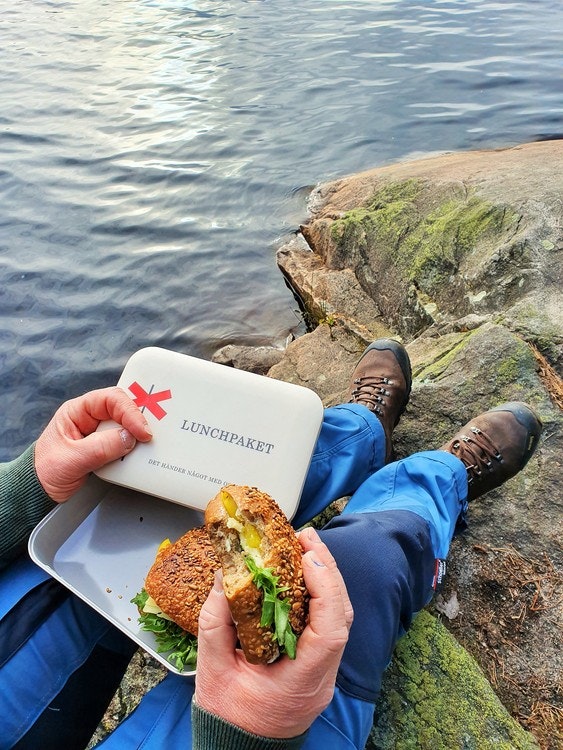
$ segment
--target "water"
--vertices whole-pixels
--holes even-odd
[[[275,247],[305,218],[307,190],[318,182],[409,157],[453,150],[506,146],[560,135],[563,5],[557,0],[501,1],[281,0],[184,1],[130,0],[0,0],[0,354],[3,406],[0,461],[13,457],[32,440],[61,401],[91,388],[114,383],[128,356],[142,346],[158,345],[205,357],[227,342],[283,344],[289,334],[301,330],[295,304],[275,264]]]

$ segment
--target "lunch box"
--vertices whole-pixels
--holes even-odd
[[[146,417],[154,436],[149,443],[138,443],[129,455],[102,468],[68,501],[55,507],[34,529],[28,547],[33,560],[130,637],[171,671],[187,676],[195,671],[179,671],[162,653],[157,653],[154,634],[139,628],[137,607],[130,601],[140,589],[163,539],[174,541],[193,526],[202,525],[205,505],[226,484],[252,485],[271,495],[290,519],[295,514],[323,416],[323,407],[318,395],[306,388],[157,347],[148,347],[134,353],[128,361],[117,384],[134,399]],[[98,429],[116,427],[115,423],[103,422]]]

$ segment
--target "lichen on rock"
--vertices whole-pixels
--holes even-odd
[[[499,750],[538,750],[538,745],[531,735],[514,722],[493,691],[485,676],[475,662],[436,618],[423,610],[416,618],[408,633],[398,642],[392,664],[387,671],[383,682],[381,696],[376,708],[374,725],[365,750]]]
[[[429,181],[411,179],[401,182],[391,182],[376,192],[365,206],[352,209],[333,221],[329,232],[335,247],[329,258],[330,263],[353,268],[362,285],[372,298],[377,299],[381,289],[394,286],[393,303],[402,298],[409,285],[414,285],[419,297],[426,296],[424,307],[428,313],[429,303],[448,312],[455,309],[458,316],[472,311],[475,302],[485,298],[487,293],[471,285],[471,274],[462,272],[464,261],[470,253],[473,265],[478,257],[480,264],[518,222],[518,214],[508,207],[479,197],[472,188],[461,189],[457,183],[437,186]],[[381,308],[393,324],[400,324],[402,319],[395,317],[393,305],[389,303]],[[428,322],[422,317],[421,326]]]

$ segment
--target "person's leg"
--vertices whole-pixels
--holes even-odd
[[[412,512],[427,521],[434,555],[437,559],[445,559],[459,518],[465,515],[467,508],[467,472],[465,466],[458,458],[444,451],[425,451],[388,465],[367,479],[350,499],[343,512],[345,515],[379,511],[399,510]]]
[[[362,405],[352,404],[345,404],[326,409],[320,432],[305,482],[297,512],[291,523],[298,528],[319,514],[334,500],[350,495],[372,474],[384,465],[385,453],[385,435],[381,424],[377,417]]]
[[[392,432],[407,404],[411,387],[411,369],[407,352],[401,344],[389,339],[379,339],[368,346],[360,358],[352,374],[346,403],[325,410],[324,419],[305,483],[298,509],[292,522],[296,529],[316,516],[333,501],[351,494],[371,475],[392,458]]]
[[[191,702],[194,690],[194,680],[190,677],[182,677],[169,673],[166,678],[144,696],[136,708],[109,736],[96,746],[105,750],[188,750],[191,746]]]
[[[0,710],[3,731],[0,736],[0,750],[41,747],[47,750],[61,747],[81,749],[87,743],[119,682],[133,651],[133,644],[126,636],[116,631],[110,623],[38,568],[28,559],[22,558],[4,570],[0,576]],[[95,651],[98,658],[90,658]]]
[[[344,578],[354,610],[354,620],[338,674],[336,702],[328,707],[319,723],[323,736],[334,726],[358,748],[364,747],[373,718],[374,705],[380,690],[383,674],[390,660],[398,638],[409,628],[414,615],[431,599],[437,553],[433,538],[437,538],[446,527],[453,532],[467,489],[464,465],[454,457],[444,453],[445,462],[421,458],[419,462],[421,469],[426,461],[425,483],[417,484],[411,470],[406,472],[403,461],[388,465],[367,481],[373,491],[371,507],[367,501],[369,489],[363,485],[351,499],[343,514],[331,521],[319,534],[330,549]],[[440,520],[439,530],[434,532],[433,521],[411,509],[415,508],[425,510],[427,506],[445,509],[449,522],[437,514]],[[318,726],[312,725],[310,747],[319,747],[314,737]],[[445,557],[447,536],[441,535],[440,554]],[[347,718],[344,728],[340,722],[343,715]]]
[[[363,748],[373,720],[373,712],[383,673],[390,659],[397,640],[408,628],[414,615],[431,599],[436,575],[436,560],[446,556],[459,519],[465,515],[468,499],[473,500],[517,473],[524,467],[538,444],[542,423],[526,405],[516,403],[498,407],[471,421],[439,451],[427,451],[386,466],[365,482],[352,497],[342,515],[332,520],[319,534],[333,554],[346,583],[355,615],[339,672],[334,700],[313,725],[305,747],[309,750],[329,745],[335,748]]]
[[[431,590],[434,561],[427,521],[409,511],[393,510],[353,514],[334,518],[319,534],[333,554],[345,581],[354,610],[354,620],[338,674],[333,700],[313,724],[304,747],[308,750],[320,750],[326,746],[336,750],[363,749],[373,722],[374,709],[384,671],[390,660],[396,641],[410,625],[415,612],[423,606]]]

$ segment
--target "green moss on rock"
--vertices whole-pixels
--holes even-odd
[[[520,342],[515,348],[514,352],[499,361],[496,373],[496,380],[499,388],[509,386],[517,382],[524,382],[529,381],[535,370],[535,361],[530,349],[524,342]]]
[[[365,251],[367,246],[379,242],[392,251],[409,229],[410,225],[419,221],[418,213],[415,203],[423,188],[423,184],[415,180],[409,180],[404,182],[394,183],[383,188],[375,194],[368,206],[352,209],[331,225],[331,237],[338,246],[345,246],[349,250]]]
[[[366,748],[371,750],[535,750],[539,747],[532,736],[513,720],[494,693],[485,676],[472,658],[437,619],[424,611],[418,615],[407,635],[399,641],[393,660],[385,675],[381,697],[376,708],[376,720]]]
[[[488,392],[495,397],[488,400],[487,408],[506,401],[523,400],[536,407],[543,402],[544,394],[537,377],[537,362],[530,346],[520,337],[499,326],[487,324],[470,331],[448,336],[448,346],[436,351],[433,356],[428,356],[413,369],[413,376],[417,384],[425,385],[448,381],[455,391],[458,400],[469,403],[474,400],[476,393]],[[480,366],[475,369],[476,361]]]
[[[376,193],[367,206],[353,209],[332,224],[331,237],[338,247],[349,257],[366,256],[372,248],[377,248],[377,253],[386,257],[387,262],[396,266],[406,280],[415,282],[431,295],[441,288],[457,270],[462,259],[485,237],[498,235],[505,226],[514,221],[516,216],[504,207],[495,205],[475,195],[458,194],[453,197],[428,193],[429,189],[423,181],[410,180],[386,186]]]
[[[551,363],[555,363],[560,355],[558,343],[560,343],[562,336],[561,327],[554,323],[549,316],[535,305],[529,303],[520,305],[511,311],[508,322],[505,315],[499,316],[500,324],[507,325],[530,341]]]
[[[458,335],[457,340],[453,342],[448,350],[440,354],[440,356],[430,361],[426,361],[417,367],[413,368],[413,377],[422,382],[427,382],[439,379],[457,359],[471,337],[477,333],[478,328],[476,331],[463,332]]]

